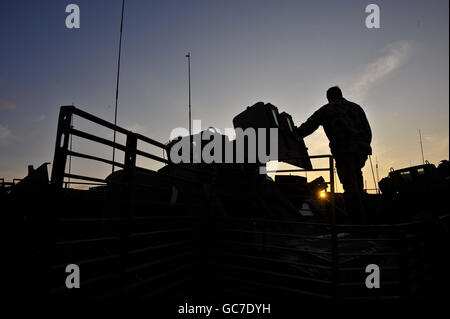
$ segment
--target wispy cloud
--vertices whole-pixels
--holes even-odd
[[[358,99],[363,99],[369,90],[375,85],[397,69],[406,62],[411,53],[412,48],[411,43],[404,41],[400,41],[391,44],[384,48],[383,55],[374,61],[368,64],[361,74],[358,76],[351,89],[352,95],[360,98]]]
[[[140,125],[136,123],[130,125],[127,125],[125,128],[130,131],[137,133],[142,133],[143,131],[143,127]]]
[[[0,109],[12,110],[16,108],[16,105],[15,104],[5,100],[0,99]]]
[[[6,145],[8,142],[12,135],[10,130],[7,126],[0,124],[0,145]]]
[[[439,161],[443,159],[448,159],[449,149],[449,137],[441,134],[434,134],[432,135],[425,135],[423,136],[425,159],[432,161]]]
[[[35,117],[31,120],[34,122],[40,122],[45,120],[46,118],[46,116],[44,115],[40,115]]]

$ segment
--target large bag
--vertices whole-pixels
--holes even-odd
[[[258,102],[252,106],[245,108],[247,109],[234,117],[233,122],[234,127],[243,129],[252,128],[257,131],[259,127],[268,129],[266,133],[267,141],[267,145],[269,144],[269,128],[278,128],[278,161],[285,162],[295,166],[307,169],[312,169],[312,167],[306,147],[302,138],[297,137],[294,132],[294,125],[291,116],[284,112],[279,114],[277,107],[269,103]]]

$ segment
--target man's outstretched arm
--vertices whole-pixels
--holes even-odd
[[[306,122],[300,125],[296,130],[297,135],[303,138],[313,133],[321,124],[321,115],[320,108],[319,110],[315,112],[312,116],[308,118]]]

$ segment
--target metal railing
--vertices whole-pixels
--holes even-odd
[[[426,294],[425,279],[425,248],[424,244],[427,230],[426,222],[417,222],[383,225],[333,225],[328,224],[262,219],[222,218],[217,220],[215,232],[220,234],[217,245],[217,253],[210,263],[216,266],[217,279],[231,295],[240,295],[267,298],[300,298],[353,299],[392,299],[422,297]],[[367,289],[365,281],[367,276],[366,267],[371,264],[379,266],[381,277],[381,289]],[[448,215],[440,219],[442,223],[448,223]],[[337,235],[333,237],[333,227]]]
[[[5,179],[4,178],[0,178],[0,185],[3,187],[10,187],[15,185],[19,182],[22,180],[18,178],[14,178],[11,182],[5,181]]]
[[[253,217],[240,218],[211,214],[210,197],[200,182],[149,171],[170,181],[167,185],[174,185],[178,181],[186,183],[185,192],[202,201],[170,203],[152,196],[165,187],[136,182],[136,156],[140,155],[170,165],[166,159],[137,149],[138,139],[165,150],[165,145],[146,137],[121,128],[72,106],[63,106],[60,112],[51,182],[63,194],[60,201],[72,203],[55,219],[56,240],[51,255],[55,259],[51,270],[58,273],[58,287],[53,287],[52,294],[68,293],[63,285],[64,265],[74,263],[90,270],[91,277],[82,283],[93,287],[98,286],[103,295],[153,297],[179,291],[186,296],[209,294],[240,294],[255,297],[294,297],[347,299],[360,298],[387,298],[392,299],[411,296],[416,292],[412,286],[423,279],[423,233],[425,226],[423,222],[391,225],[336,225],[334,196],[330,196],[331,224]],[[63,189],[64,178],[80,179],[88,183],[105,184],[106,180],[65,172],[67,156],[73,156],[117,166],[124,169],[124,180],[120,182],[107,181],[112,186],[102,193],[88,192],[89,198],[84,197],[86,193]],[[124,151],[125,158],[123,163],[69,150],[70,134]],[[126,135],[125,146],[71,127],[73,115],[78,116]],[[364,282],[365,268],[369,264],[378,264],[386,280],[381,283],[389,288],[377,293],[368,292]],[[334,193],[334,163],[331,155],[317,155],[310,158],[328,158],[330,166],[311,170],[330,172],[330,193]],[[277,170],[277,172],[302,172],[306,170]],[[97,205],[86,208],[88,202]],[[413,272],[417,279],[410,279]],[[162,191],[171,193],[167,187]]]
[[[207,203],[197,202],[174,201],[169,197],[174,195],[173,187],[184,187],[185,193],[199,198],[203,197],[201,186],[197,181],[142,168],[136,165],[136,157],[140,156],[162,163],[176,166],[192,171],[189,167],[172,164],[164,158],[144,151],[138,148],[138,142],[144,142],[165,151],[166,145],[144,136],[122,128],[72,106],[63,106],[60,110],[51,180],[52,190],[59,192],[55,206],[61,205],[61,209],[55,217],[54,228],[55,243],[51,251],[52,265],[51,273],[56,274],[50,291],[51,295],[62,296],[70,294],[65,287],[63,279],[65,266],[69,263],[74,263],[85,269],[90,276],[83,281],[85,296],[130,296],[149,297],[153,294],[162,295],[172,289],[178,289],[192,280],[188,274],[193,272],[198,263],[196,258],[192,257],[196,250],[193,243],[198,231],[198,218]],[[69,156],[112,165],[123,169],[122,178],[114,180],[81,175],[66,171],[66,164]],[[70,147],[71,136],[76,136],[81,138],[125,152],[124,162],[112,161],[101,157],[74,151]],[[74,116],[80,117],[90,122],[125,135],[126,139],[125,145],[79,130],[72,125]],[[74,189],[63,189],[65,183],[96,186],[109,184],[109,188],[101,188],[91,192]],[[147,182],[138,181],[136,175],[149,174]],[[166,182],[163,186],[151,181],[156,176]],[[67,183],[66,179],[73,179]]]
[[[77,179],[97,183],[105,183],[104,179],[95,178],[86,176],[72,174],[65,172],[67,156],[72,156],[104,163],[126,169],[132,169],[136,167],[136,156],[139,155],[162,163],[169,164],[169,161],[159,156],[137,149],[137,145],[138,141],[142,141],[165,150],[166,145],[140,134],[132,132],[72,106],[62,106],[59,115],[56,141],[55,152],[52,171],[51,182],[54,186],[61,188],[65,177]],[[124,162],[122,163],[99,157],[72,151],[68,148],[71,135],[112,147],[125,152]],[[124,134],[126,137],[126,143],[125,145],[85,132],[76,129],[71,125],[74,114],[75,115],[114,131]]]

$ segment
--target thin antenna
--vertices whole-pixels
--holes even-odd
[[[372,162],[371,155],[369,155],[369,157],[371,168],[372,175],[374,183],[376,193],[378,193],[378,186],[375,179],[375,176]]]
[[[125,0],[122,0],[121,22],[120,29],[119,49],[118,56],[117,76],[116,81],[116,88],[115,103],[115,107],[114,124],[116,127],[117,123],[118,99],[119,85],[121,56],[122,38],[123,24],[124,10]],[[112,172],[114,172],[115,164],[115,145],[113,146],[112,163]],[[113,142],[115,143],[116,141],[116,129],[114,128]]]
[[[379,170],[377,156],[376,159],[376,171],[377,185],[379,185],[379,180],[380,182],[379,177]],[[380,192],[379,188],[378,190],[378,194]]]
[[[192,124],[191,117],[191,88],[190,69],[190,52],[188,52],[188,53],[186,56],[188,64],[188,82],[189,100],[188,104],[189,112],[189,133],[191,137],[192,135],[192,131],[191,122]]]
[[[420,145],[421,149],[422,161],[423,165],[425,164],[424,155],[423,149],[422,138],[421,131],[419,128],[419,131]]]

